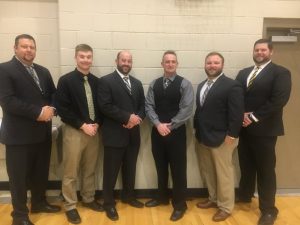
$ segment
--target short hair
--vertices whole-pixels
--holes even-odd
[[[170,54],[175,56],[177,60],[177,55],[175,51],[173,50],[168,50],[166,51],[165,51],[163,55],[162,60],[163,62],[165,55],[166,55]]]
[[[220,57],[222,60],[223,65],[225,61],[225,60],[222,54],[218,52],[214,51],[209,53],[208,53],[206,57],[205,56],[205,61],[206,61],[208,57],[216,55]]]
[[[256,48],[254,47],[258,44],[266,43],[268,46],[269,50],[273,50],[273,44],[271,40],[269,39],[261,39],[257,40],[254,44],[253,48]]]
[[[36,46],[36,44],[35,40],[31,35],[27,34],[21,34],[15,37],[15,46],[18,46],[20,38],[21,39],[28,39],[33,41]]]
[[[86,52],[91,51],[93,54],[93,50],[92,47],[88,46],[90,45],[84,44],[78,44],[75,48],[75,54],[76,56],[78,52],[81,51]]]

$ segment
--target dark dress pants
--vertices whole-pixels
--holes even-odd
[[[51,149],[51,139],[44,142],[35,144],[19,145],[6,145],[6,161],[7,171],[8,175],[13,207],[12,217],[17,218],[28,218],[28,213],[29,211],[26,204],[27,202],[27,190],[29,189],[31,192],[31,206],[37,206],[45,202],[45,194],[47,186],[49,170],[50,159]]]
[[[125,201],[127,201],[135,198],[134,188],[135,186],[136,164],[139,150],[140,146],[140,137],[139,126],[129,131],[129,144],[124,147],[116,147],[104,146],[104,153],[103,176],[103,189],[104,207],[109,208],[115,206],[115,202],[113,193],[114,189],[117,179],[120,168],[122,169],[122,194],[121,198]]]
[[[152,143],[152,151],[155,162],[157,172],[158,182],[158,200],[164,202],[168,201],[168,176],[169,178],[168,167],[170,166],[171,173],[173,184],[173,189],[172,204],[174,209],[183,210],[187,208],[185,197],[187,185],[187,180],[186,169],[187,165],[186,158],[186,128],[184,124],[178,128],[173,130],[169,135],[165,136],[160,135],[155,127],[153,127],[151,135]]]
[[[278,210],[275,206],[276,182],[276,175],[275,170],[276,162],[275,147],[277,139],[277,136],[257,136],[249,134],[244,130],[240,134],[238,149],[240,166],[241,170],[241,177],[239,187],[239,197],[243,200],[250,200],[253,196],[255,189],[256,178],[257,180],[257,187],[259,199],[259,207],[262,213],[270,213],[277,216]]]

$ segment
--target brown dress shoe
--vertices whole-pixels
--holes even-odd
[[[212,219],[213,221],[217,222],[226,220],[231,214],[224,211],[220,209],[215,213],[215,214]]]
[[[196,206],[199,208],[205,209],[212,208],[217,208],[217,204],[216,203],[211,201],[207,199],[208,200],[206,200],[202,202],[197,203]]]

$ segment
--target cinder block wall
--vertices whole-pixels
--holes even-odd
[[[196,89],[197,84],[205,78],[203,67],[203,61],[206,54],[211,51],[220,51],[225,57],[225,74],[234,78],[238,70],[252,63],[251,51],[254,41],[262,36],[263,28],[263,18],[267,17],[290,18],[299,18],[300,12],[300,2],[295,0],[256,0],[252,1],[222,0],[134,0],[130,1],[112,0],[20,0],[4,1],[0,0],[0,62],[10,59],[13,53],[12,48],[15,35],[24,32],[33,34],[37,38],[38,50],[37,62],[47,66],[51,71],[55,81],[63,74],[74,69],[74,47],[80,43],[90,44],[94,49],[94,66],[92,70],[99,77],[114,71],[114,60],[118,51],[124,49],[129,49],[133,55],[133,67],[132,74],[143,82],[146,91],[150,82],[162,74],[160,65],[162,53],[166,50],[171,49],[177,51],[179,63],[178,73],[189,79]],[[156,188],[156,173],[152,156],[149,132],[151,128],[150,124],[146,120],[142,126],[142,144],[137,166],[136,188]],[[193,129],[189,120],[188,127],[188,186],[191,188],[204,187],[199,172],[194,148]],[[102,180],[100,180],[97,187],[101,189]],[[97,170],[101,171],[101,159]],[[119,182],[116,187],[121,187]]]

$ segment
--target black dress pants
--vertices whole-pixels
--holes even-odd
[[[240,166],[241,170],[241,177],[239,187],[239,197],[244,200],[250,200],[254,194],[256,179],[257,181],[257,187],[259,199],[259,207],[262,213],[270,213],[277,216],[278,210],[275,206],[276,182],[276,175],[275,170],[276,162],[275,147],[277,139],[277,136],[257,136],[249,134],[244,130],[240,134],[238,149]]]
[[[37,206],[45,202],[45,194],[47,186],[49,170],[50,159],[51,149],[51,139],[41,143],[21,145],[6,145],[6,163],[12,201],[13,210],[12,215],[13,218],[28,218],[28,213],[29,211],[26,204],[27,202],[27,190],[29,189],[31,192],[31,206]]]
[[[165,136],[160,135],[155,127],[153,127],[151,135],[152,141],[152,151],[155,162],[157,172],[158,182],[158,200],[164,202],[168,200],[168,178],[169,176],[168,169],[170,165],[171,174],[173,182],[173,189],[172,204],[174,209],[183,210],[187,208],[185,197],[187,185],[187,180],[186,169],[187,165],[186,158],[186,128],[184,124],[178,128],[173,130],[169,135]]]
[[[129,132],[129,144],[124,147],[114,147],[104,146],[104,152],[103,175],[103,189],[104,207],[107,208],[115,206],[115,202],[113,193],[114,189],[120,169],[121,167],[122,173],[122,194],[121,198],[125,201],[131,200],[135,198],[134,187],[135,187],[136,165],[137,159],[140,146],[140,136],[139,129],[136,129]]]

